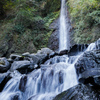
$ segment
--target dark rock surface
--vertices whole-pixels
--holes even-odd
[[[0,92],[1,92],[6,84],[11,78],[10,73],[8,72],[6,73],[0,74]]]
[[[0,58],[0,73],[6,72],[10,67],[10,63],[8,62],[6,58]]]
[[[61,56],[62,55],[67,55],[68,54],[68,50],[64,50],[60,51],[59,55]]]
[[[96,46],[96,49],[99,50],[100,50],[100,38],[95,42]]]
[[[20,80],[19,86],[19,90],[23,92],[25,92],[27,80],[27,76],[22,76]]]
[[[53,24],[52,22],[49,28],[54,30],[53,31],[49,39],[48,43],[48,47],[53,50],[58,51],[59,45],[59,18],[55,20],[54,19]]]
[[[88,51],[83,54],[79,59],[75,65],[76,70],[78,75],[82,73],[87,70],[88,70],[92,68],[100,68],[100,50],[94,50],[92,51]]]
[[[78,54],[76,53],[83,52],[85,49],[86,51],[86,49],[88,46],[88,44],[76,44],[71,47],[69,53],[68,51],[68,56],[72,56]]]
[[[26,73],[27,75],[27,73],[32,71],[34,68],[34,64],[27,60],[22,60],[24,61],[14,61],[11,66],[10,70],[12,71],[17,70],[21,73],[23,74]]]
[[[11,99],[12,100],[20,100],[19,97],[19,95],[18,94],[14,95]]]
[[[100,82],[99,84],[100,80],[100,50],[91,50],[93,51],[88,51],[86,52],[80,57],[75,65],[76,71],[78,76],[78,80],[83,83],[86,84],[90,83],[91,85],[95,86],[96,89],[96,87],[100,88]]]
[[[94,91],[93,89],[82,84],[80,84],[78,85],[73,87],[64,92],[63,92],[55,97],[53,100],[100,100],[100,96],[99,96],[98,92]]]

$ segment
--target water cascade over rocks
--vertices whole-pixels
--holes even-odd
[[[82,54],[82,52],[80,53],[78,52],[76,56],[71,56],[69,57],[66,55],[59,56],[59,55],[49,59],[43,64],[41,64],[39,69],[36,69],[31,72],[28,74],[22,74],[15,70],[13,72],[9,75],[13,77],[8,81],[3,90],[0,94],[0,100],[53,100],[54,97],[58,94],[78,84],[77,77],[76,73],[75,68],[74,66],[78,59]],[[96,47],[95,46],[94,44],[90,45],[89,46],[86,50],[91,50]],[[19,66],[20,68],[20,65]]]
[[[44,51],[43,49],[36,54],[31,54],[27,53],[22,55],[23,56],[12,55],[12,61],[11,59],[7,60],[9,61],[9,68],[5,66],[3,61],[2,67],[0,64],[0,66],[2,69],[6,69],[4,72],[7,71],[6,74],[1,74],[0,75],[0,84],[2,83],[3,78],[3,75],[7,75],[5,77],[9,74],[10,76],[9,81],[8,81],[3,89],[0,93],[0,100],[53,100],[54,97],[60,93],[78,84],[77,76],[75,68],[75,64],[77,63],[79,57],[83,55],[83,52],[77,52],[77,54],[72,56],[55,54],[53,51],[46,48]],[[59,30],[63,32],[61,36],[60,37],[60,51],[66,49],[68,50],[69,47],[68,46],[67,38],[68,38],[65,32],[66,31],[64,13],[65,4],[65,0],[60,0],[62,1],[62,5],[61,12],[62,16],[61,16],[60,20],[62,20],[62,28]],[[95,49],[96,45],[94,42],[92,45],[91,43],[85,51],[87,51]],[[61,42],[62,40],[63,42],[63,43]],[[1,72],[3,73],[3,70]],[[63,28],[65,29],[62,29]],[[54,55],[56,56],[53,56]],[[48,58],[50,59],[47,59]]]
[[[68,14],[66,13],[67,7],[65,6],[66,2],[66,0],[61,0],[61,7],[60,20],[60,28],[59,32],[60,30],[59,35],[59,51],[65,50],[65,49],[69,50],[70,48],[70,43],[69,34],[69,30],[68,27],[69,29],[68,19],[66,19],[66,16],[68,18]]]

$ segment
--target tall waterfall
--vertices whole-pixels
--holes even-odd
[[[69,39],[69,33],[68,26],[69,28],[68,24],[69,25],[68,23],[68,19],[67,8],[65,4],[66,2],[66,0],[61,0],[61,7],[60,20],[60,24],[59,37],[59,51],[67,49],[68,51],[69,49],[70,44]]]

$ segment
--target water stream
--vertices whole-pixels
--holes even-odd
[[[69,33],[69,29],[67,28],[71,27],[69,25],[69,21],[67,12],[67,8],[65,4],[66,4],[66,0],[61,0],[61,7],[60,20],[60,24],[59,37],[59,51],[65,50],[65,49],[69,50],[70,46]]]
[[[16,71],[12,74],[13,78],[9,80],[3,90],[0,94],[0,100],[53,100],[54,97],[58,94],[78,84],[76,72],[74,66],[78,59],[83,53],[82,51],[80,54],[79,52],[76,56],[72,56],[68,57],[67,55],[60,56],[56,56],[52,58],[51,58],[44,63],[41,68],[33,71],[27,75],[23,74],[20,74],[20,73]],[[60,23],[61,24],[60,31],[60,51],[69,48],[68,45],[67,33],[68,34],[66,27],[65,14],[64,15],[65,9],[65,0],[60,0],[62,1]],[[85,50],[88,51],[94,49],[95,45],[93,44],[92,44]]]
[[[74,56],[67,57],[69,56],[66,55],[60,56],[56,56],[48,60],[42,65],[41,64],[41,68],[33,71],[29,74],[27,75],[23,74],[23,75],[16,71],[12,74],[13,78],[10,80],[8,82],[3,90],[0,94],[0,100],[51,100],[58,94],[78,84],[76,72],[74,66],[78,59],[83,53],[84,52],[78,53],[78,55]],[[88,51],[91,50],[95,48],[95,45],[93,43],[89,45],[89,47],[84,51]],[[20,89],[20,84],[21,86],[22,89]]]

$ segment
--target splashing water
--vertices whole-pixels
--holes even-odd
[[[67,55],[60,56],[56,56],[48,60],[44,63],[40,69],[35,70],[29,74],[27,76],[27,80],[25,86],[23,86],[23,82],[25,82],[20,80],[26,75],[23,75],[15,71],[15,75],[11,75],[14,77],[10,80],[9,80],[2,92],[0,94],[0,100],[16,100],[17,97],[17,100],[53,100],[54,97],[58,94],[78,84],[76,72],[74,66],[78,59],[83,53],[82,53],[78,55],[73,57],[73,56],[68,57]],[[93,50],[95,46],[92,42],[85,51]],[[20,89],[20,85],[22,85],[22,89]],[[22,90],[23,88],[24,90],[24,91]]]

